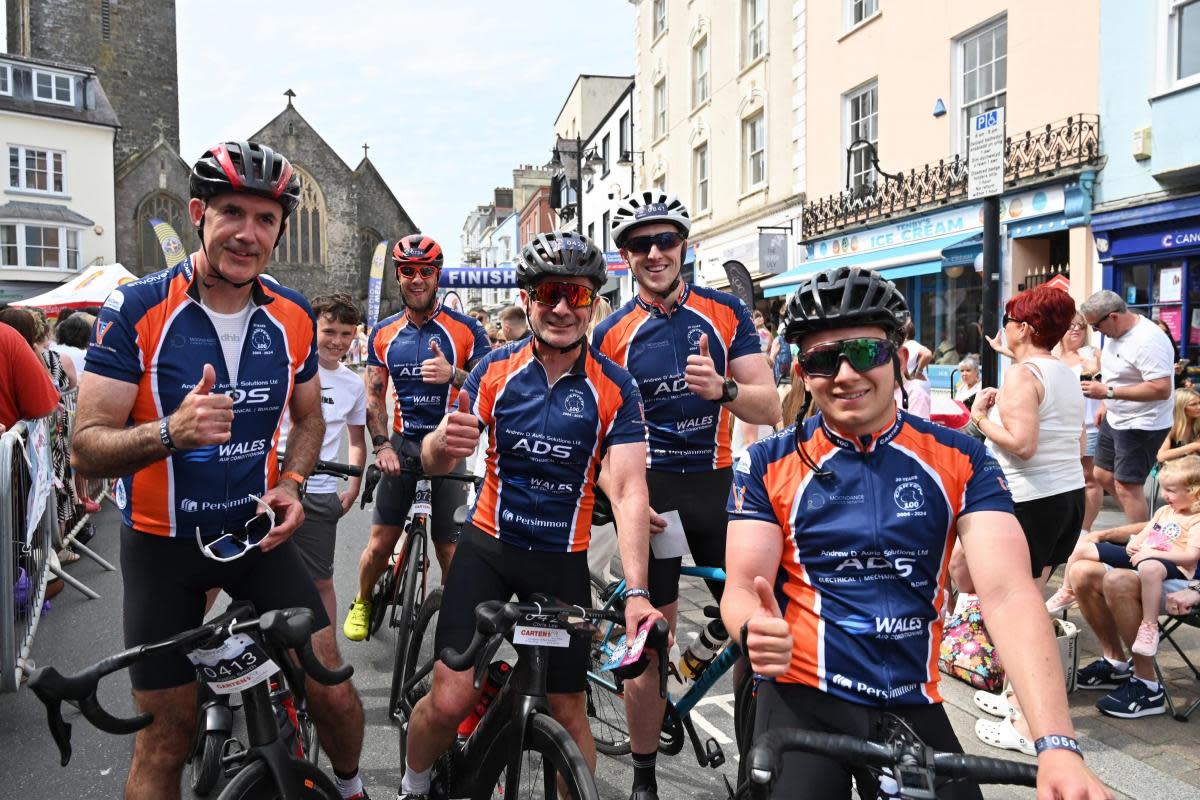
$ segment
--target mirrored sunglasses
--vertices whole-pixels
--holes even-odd
[[[419,266],[409,265],[401,265],[396,268],[403,277],[412,278],[419,272],[421,276],[427,278],[432,276],[439,271],[437,267],[426,265]]]
[[[533,300],[541,304],[553,307],[557,305],[560,300],[565,300],[570,307],[574,309],[587,307],[593,304],[596,292],[590,287],[573,283],[550,281],[543,281],[532,288],[530,295]]]
[[[270,530],[275,527],[275,512],[260,496],[248,495],[263,511],[246,522],[242,531],[222,533],[211,541],[205,542],[198,525],[195,531],[196,541],[205,557],[221,562],[233,561],[241,557],[254,548],[259,546]]]
[[[799,355],[799,365],[809,376],[824,377],[834,376],[839,371],[841,358],[845,358],[854,370],[861,373],[884,365],[890,362],[897,351],[896,345],[888,339],[856,338],[819,345]]]

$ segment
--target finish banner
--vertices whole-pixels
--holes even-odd
[[[387,248],[387,240],[383,240],[377,246],[373,254],[369,276],[367,306],[367,322],[366,327],[368,331],[374,328],[378,318],[381,296],[382,281]]]
[[[441,271],[439,282],[439,287],[444,289],[465,288],[517,288],[516,275],[516,269],[512,267],[462,268],[446,268]]]

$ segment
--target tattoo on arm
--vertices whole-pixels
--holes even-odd
[[[369,366],[367,374],[367,411],[366,416],[367,430],[371,436],[388,436],[389,432],[387,419],[386,400],[387,372]]]

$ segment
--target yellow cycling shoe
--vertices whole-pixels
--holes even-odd
[[[371,600],[360,600],[356,599],[352,604],[343,626],[343,632],[346,638],[352,641],[362,641],[368,636],[371,613]]]

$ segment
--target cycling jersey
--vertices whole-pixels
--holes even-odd
[[[534,340],[529,339],[494,350],[476,366],[464,387],[472,401],[472,413],[479,417],[488,434],[484,483],[471,513],[470,522],[486,534],[527,550],[572,552],[588,549],[596,474],[607,449],[613,445],[646,441],[640,397],[631,376],[593,348],[583,348],[573,367],[550,386],[542,364],[534,357]]]
[[[856,442],[843,438],[824,425],[819,414],[803,423],[802,436],[807,454],[830,476],[818,476],[799,459],[793,426],[753,445],[735,467],[729,506],[730,520],[761,520],[781,526],[784,550],[774,588],[795,642],[790,665],[780,682],[805,684],[857,703],[882,706],[941,702],[937,687],[946,573],[960,515],[988,510],[1012,513],[1013,504],[1000,467],[981,443],[963,434],[901,412],[883,432]]]
[[[593,346],[632,373],[642,394],[649,437],[648,468],[678,472],[696,472],[731,466],[729,409],[720,404],[700,397],[689,390],[685,377],[688,355],[698,354],[700,337],[707,333],[709,352],[718,374],[730,377],[729,363],[740,357],[762,351],[747,307],[738,298],[720,291],[684,284],[676,305],[669,312],[636,296],[595,327]]]
[[[393,431],[418,444],[426,433],[434,429],[456,401],[458,390],[452,383],[441,384],[424,382],[421,377],[421,363],[433,356],[432,346],[434,342],[452,366],[467,370],[490,351],[490,343],[483,327],[476,319],[439,305],[424,323],[418,326],[411,323],[405,311],[383,319],[372,330],[369,337],[367,365],[375,367],[387,367],[392,380],[395,396]]]
[[[254,308],[246,323],[236,384],[231,381],[217,331],[201,303],[190,257],[174,267],[145,276],[110,293],[91,332],[85,371],[137,385],[138,389],[130,417],[132,426],[156,420],[174,412],[201,379],[203,364],[213,364],[217,377],[212,393],[225,393],[234,399],[231,437],[227,443],[180,451],[119,480],[113,493],[128,528],[161,536],[192,536],[198,526],[202,534],[239,529],[258,509],[251,495],[260,496],[278,481],[277,444],[281,420],[295,385],[315,378],[318,369],[313,315],[305,297],[272,281],[255,280],[250,298]]]

